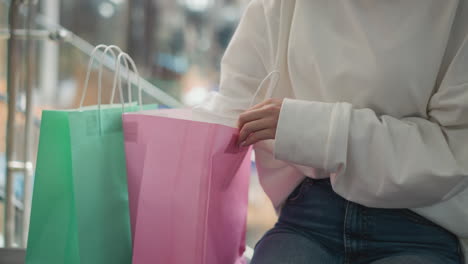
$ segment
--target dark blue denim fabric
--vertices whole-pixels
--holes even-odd
[[[421,216],[407,209],[380,209],[366,207],[346,200],[334,193],[329,180],[315,180],[308,178],[294,190],[287,200],[282,210],[277,224],[257,244],[251,264],[340,264],[347,263],[358,264],[362,263],[383,264],[459,264],[464,263],[458,239],[451,233]]]

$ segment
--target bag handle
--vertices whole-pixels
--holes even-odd
[[[262,80],[252,98],[249,104],[249,108],[250,108],[254,105],[257,98],[260,92],[263,88],[265,85],[266,81],[275,76],[278,78],[272,80],[275,80],[269,83],[271,84],[267,86],[267,88],[265,98],[271,98],[279,82],[281,74],[278,70],[273,70]]]
[[[120,48],[114,45],[109,46],[101,44],[95,47],[91,53],[86,75],[83,92],[80,102],[79,111],[83,111],[83,105],[85,97],[87,93],[91,71],[92,66],[94,62],[94,60],[97,56],[96,54],[100,49],[104,49],[103,53],[100,58],[99,72],[98,91],[98,122],[99,134],[103,133],[102,132],[102,113],[101,115],[102,109],[101,105],[102,91],[102,75],[103,61],[107,53],[110,52],[114,59],[116,56],[114,50],[121,52]]]
[[[277,78],[272,81],[267,87],[265,99],[271,98],[274,92],[280,81],[281,75],[280,71],[286,66],[285,57],[287,54],[287,50],[289,42],[290,29],[292,24],[292,17],[294,13],[295,5],[295,0],[290,0],[286,1],[281,1],[281,20],[279,24],[279,32],[278,43],[276,53],[275,64],[272,71],[268,73],[268,74],[262,81],[254,94],[249,107],[252,107],[260,92],[263,89],[265,82],[275,74]]]
[[[129,85],[129,100],[131,104],[131,85],[130,78],[132,74],[136,78],[137,82],[138,92],[138,102],[141,111],[142,109],[142,89],[138,70],[134,61],[127,53],[121,52],[118,56],[116,61],[117,65],[116,68],[116,73],[114,76],[113,90],[112,95],[118,86],[120,95],[120,99],[122,103],[122,108],[124,111],[125,103],[123,97],[122,83],[121,68],[121,62],[124,58],[124,63],[127,70],[127,78]],[[132,68],[134,72],[130,71],[128,62]],[[118,82],[116,81],[118,77]],[[113,97],[111,99],[113,102]]]
[[[121,90],[115,89],[118,87],[116,82],[118,78],[120,82],[121,80],[121,72],[118,72],[117,68],[118,68],[120,64],[120,60],[116,57],[116,75],[114,75],[114,78],[112,91],[110,101],[111,105],[114,101],[116,90],[120,91],[119,92],[119,99],[122,100],[122,97],[120,94]],[[132,101],[132,92],[131,94],[132,84],[130,78],[128,77],[127,79],[127,87],[129,102],[130,104]],[[124,65],[127,73],[127,77],[130,75],[130,71],[128,61],[126,58],[124,61],[123,59]],[[120,52],[119,55],[122,53],[124,52]],[[118,77],[115,76],[117,75]]]
[[[265,99],[272,97],[282,77],[280,71],[287,65],[284,61],[287,51],[287,47],[289,43],[290,28],[292,23],[292,17],[294,12],[295,6],[295,0],[288,0],[294,2],[291,4],[284,1],[281,2],[281,18],[279,32],[277,49],[276,52],[275,63],[272,70],[265,76],[258,86],[253,95],[251,99],[247,108],[251,108],[255,103],[259,96],[261,91],[266,88]],[[201,107],[203,104],[193,107],[193,110],[200,112],[209,112],[205,110]],[[270,78],[275,78],[266,86],[265,84]],[[216,114],[211,112],[209,114]],[[281,23],[283,21],[286,23]]]
[[[108,45],[100,44],[95,47],[91,53],[87,69],[82,96],[81,98],[79,108],[81,112],[82,110],[86,94],[88,89],[92,66],[97,55],[96,53],[101,49],[104,49],[103,53],[100,57],[99,75],[98,88],[98,106],[99,108],[101,104],[102,82],[102,72],[103,62],[102,62],[105,56],[109,51],[115,60],[116,56],[116,55],[114,51],[121,52],[120,48],[114,45],[106,46]]]

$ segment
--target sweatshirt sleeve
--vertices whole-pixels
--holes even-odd
[[[317,168],[322,168],[330,173],[334,190],[344,198],[370,207],[391,208],[410,208],[428,206],[448,199],[467,188],[468,184],[468,37],[465,36],[440,85],[428,104],[428,118],[411,117],[399,119],[386,115],[377,115],[372,109],[354,109],[349,103],[324,103],[286,99],[281,110],[276,138],[275,155],[278,159]]]
[[[221,76],[219,92],[213,94],[207,102],[201,106],[205,109],[236,121],[240,113],[249,107],[250,101],[262,79],[267,75],[266,65],[270,65],[271,51],[271,47],[263,2],[262,0],[253,0],[248,5],[232,38],[223,56],[221,63]]]

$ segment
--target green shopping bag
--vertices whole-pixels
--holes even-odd
[[[43,111],[42,117],[36,173],[26,259],[26,264],[131,264],[132,252],[127,184],[122,126],[122,104],[89,107],[70,111]],[[139,105],[125,105],[125,112],[140,110]]]

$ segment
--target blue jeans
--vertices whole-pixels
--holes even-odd
[[[278,222],[257,244],[251,264],[340,264],[345,263],[358,264],[362,263],[383,264],[459,264],[464,263],[458,239],[453,234],[412,211],[405,209],[387,209],[369,208],[343,199],[333,191],[329,180],[315,180],[308,178],[298,186],[288,198],[281,212]]]

